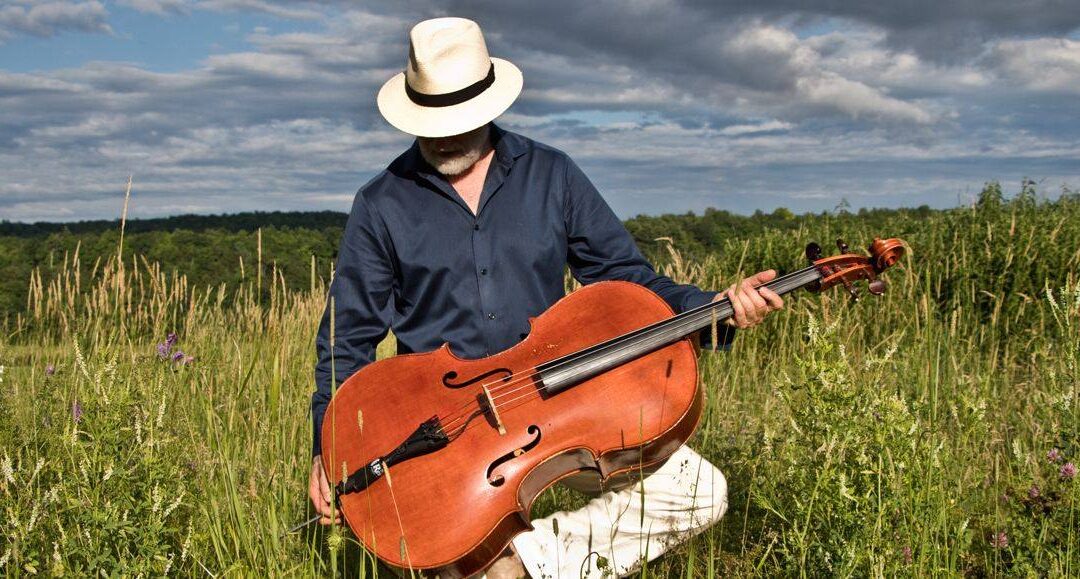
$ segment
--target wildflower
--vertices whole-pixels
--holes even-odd
[[[161,510],[163,497],[159,486],[156,483],[152,490],[151,497],[152,499],[151,512],[156,514]]]
[[[1040,490],[1037,485],[1032,484],[1028,491],[1028,495],[1030,499],[1036,499],[1041,495]]]
[[[913,554],[912,550],[910,546],[904,546],[902,550],[903,561],[905,565],[910,565],[913,561]]]
[[[72,403],[71,412],[72,418],[75,423],[79,423],[83,415],[83,409],[79,401],[77,400]]]
[[[178,339],[177,334],[173,333],[169,333],[165,343],[170,350],[176,343]]]
[[[1061,455],[1060,451],[1056,448],[1052,448],[1049,452],[1048,450],[1046,457],[1048,461],[1053,462],[1057,462],[1061,459]]]
[[[184,359],[185,355],[182,351],[178,350],[176,352],[172,354],[171,358],[173,362],[179,362]]]
[[[53,376],[55,373],[56,369],[54,365],[50,363],[46,367],[44,371],[46,376]]]
[[[54,551],[52,555],[53,567],[53,574],[58,576],[62,576],[64,569],[61,555],[60,555],[58,542],[53,542]]]
[[[192,534],[192,523],[189,521],[186,537],[182,545],[180,559],[181,557],[181,561],[185,561],[190,547]]]
[[[171,348],[167,343],[159,343],[156,347],[157,352],[158,356],[162,359],[168,359]]]
[[[1059,473],[1061,478],[1067,480],[1071,480],[1076,476],[1077,472],[1077,468],[1075,464],[1070,461],[1062,466]]]
[[[1008,538],[1006,533],[1003,531],[995,534],[991,536],[990,543],[990,547],[997,549],[1002,549],[1008,547]]]
[[[335,527],[334,531],[330,533],[327,537],[327,543],[328,549],[332,552],[336,552],[341,546],[344,540],[344,538],[340,532]]]
[[[195,356],[185,356],[181,362],[185,366],[190,364],[195,360]]]
[[[8,483],[13,484],[15,483],[14,475],[14,470],[11,458],[5,453],[3,460],[0,463],[0,473]]]

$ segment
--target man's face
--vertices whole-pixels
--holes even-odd
[[[487,153],[489,146],[489,126],[485,125],[472,131],[454,136],[434,138],[418,137],[418,142],[421,154],[426,161],[440,173],[446,176],[454,176],[465,172]]]

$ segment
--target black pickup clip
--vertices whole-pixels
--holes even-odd
[[[336,485],[335,492],[337,496],[362,491],[384,475],[386,468],[413,458],[427,454],[443,448],[448,444],[449,440],[436,417],[432,417],[421,424],[407,439],[391,452],[384,456],[373,460],[364,467],[352,473],[344,480]]]

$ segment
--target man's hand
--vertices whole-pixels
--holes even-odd
[[[327,525],[332,523],[341,524],[340,511],[336,518],[332,518],[335,514],[331,503],[332,499],[332,493],[322,463],[320,455],[316,455],[313,460],[309,484],[309,495],[317,513],[321,515],[320,524]]]
[[[742,329],[753,327],[762,321],[766,314],[783,308],[783,300],[779,295],[769,289],[760,286],[776,277],[776,270],[767,270],[749,277],[734,285],[724,292],[717,295],[714,302],[726,297],[730,300],[735,314],[724,322],[728,325]]]

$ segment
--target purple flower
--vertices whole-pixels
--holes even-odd
[[[45,372],[44,370],[46,376],[53,376],[55,373],[56,369],[54,365],[52,364],[48,364],[45,369]]]
[[[170,348],[175,345],[178,339],[177,335],[174,333],[170,333],[167,335],[167,339],[165,343]]]
[[[1028,495],[1030,499],[1036,499],[1041,495],[1040,490],[1037,485],[1032,484],[1028,491]]]
[[[167,343],[159,343],[156,348],[158,355],[162,359],[168,359],[171,348]]]
[[[1061,453],[1057,448],[1053,448],[1049,451],[1048,451],[1046,456],[1048,461],[1053,462],[1058,462],[1061,458]]]
[[[178,362],[184,359],[185,355],[182,351],[178,350],[174,353],[173,353],[171,357],[173,362]]]
[[[997,549],[1002,549],[1008,547],[1008,538],[1006,533],[1003,531],[995,534],[991,536],[990,543],[990,547]]]
[[[188,365],[192,363],[195,359],[195,357],[193,356],[185,356],[181,362],[184,365]]]
[[[75,423],[80,422],[83,415],[83,409],[81,405],[78,400],[77,400],[72,403],[71,412],[72,418]]]
[[[1077,468],[1075,464],[1070,461],[1062,466],[1059,473],[1061,478],[1066,480],[1070,480],[1074,478],[1077,473]]]
[[[913,561],[913,555],[912,550],[910,546],[904,546],[902,550],[903,561],[905,565],[910,565]]]

